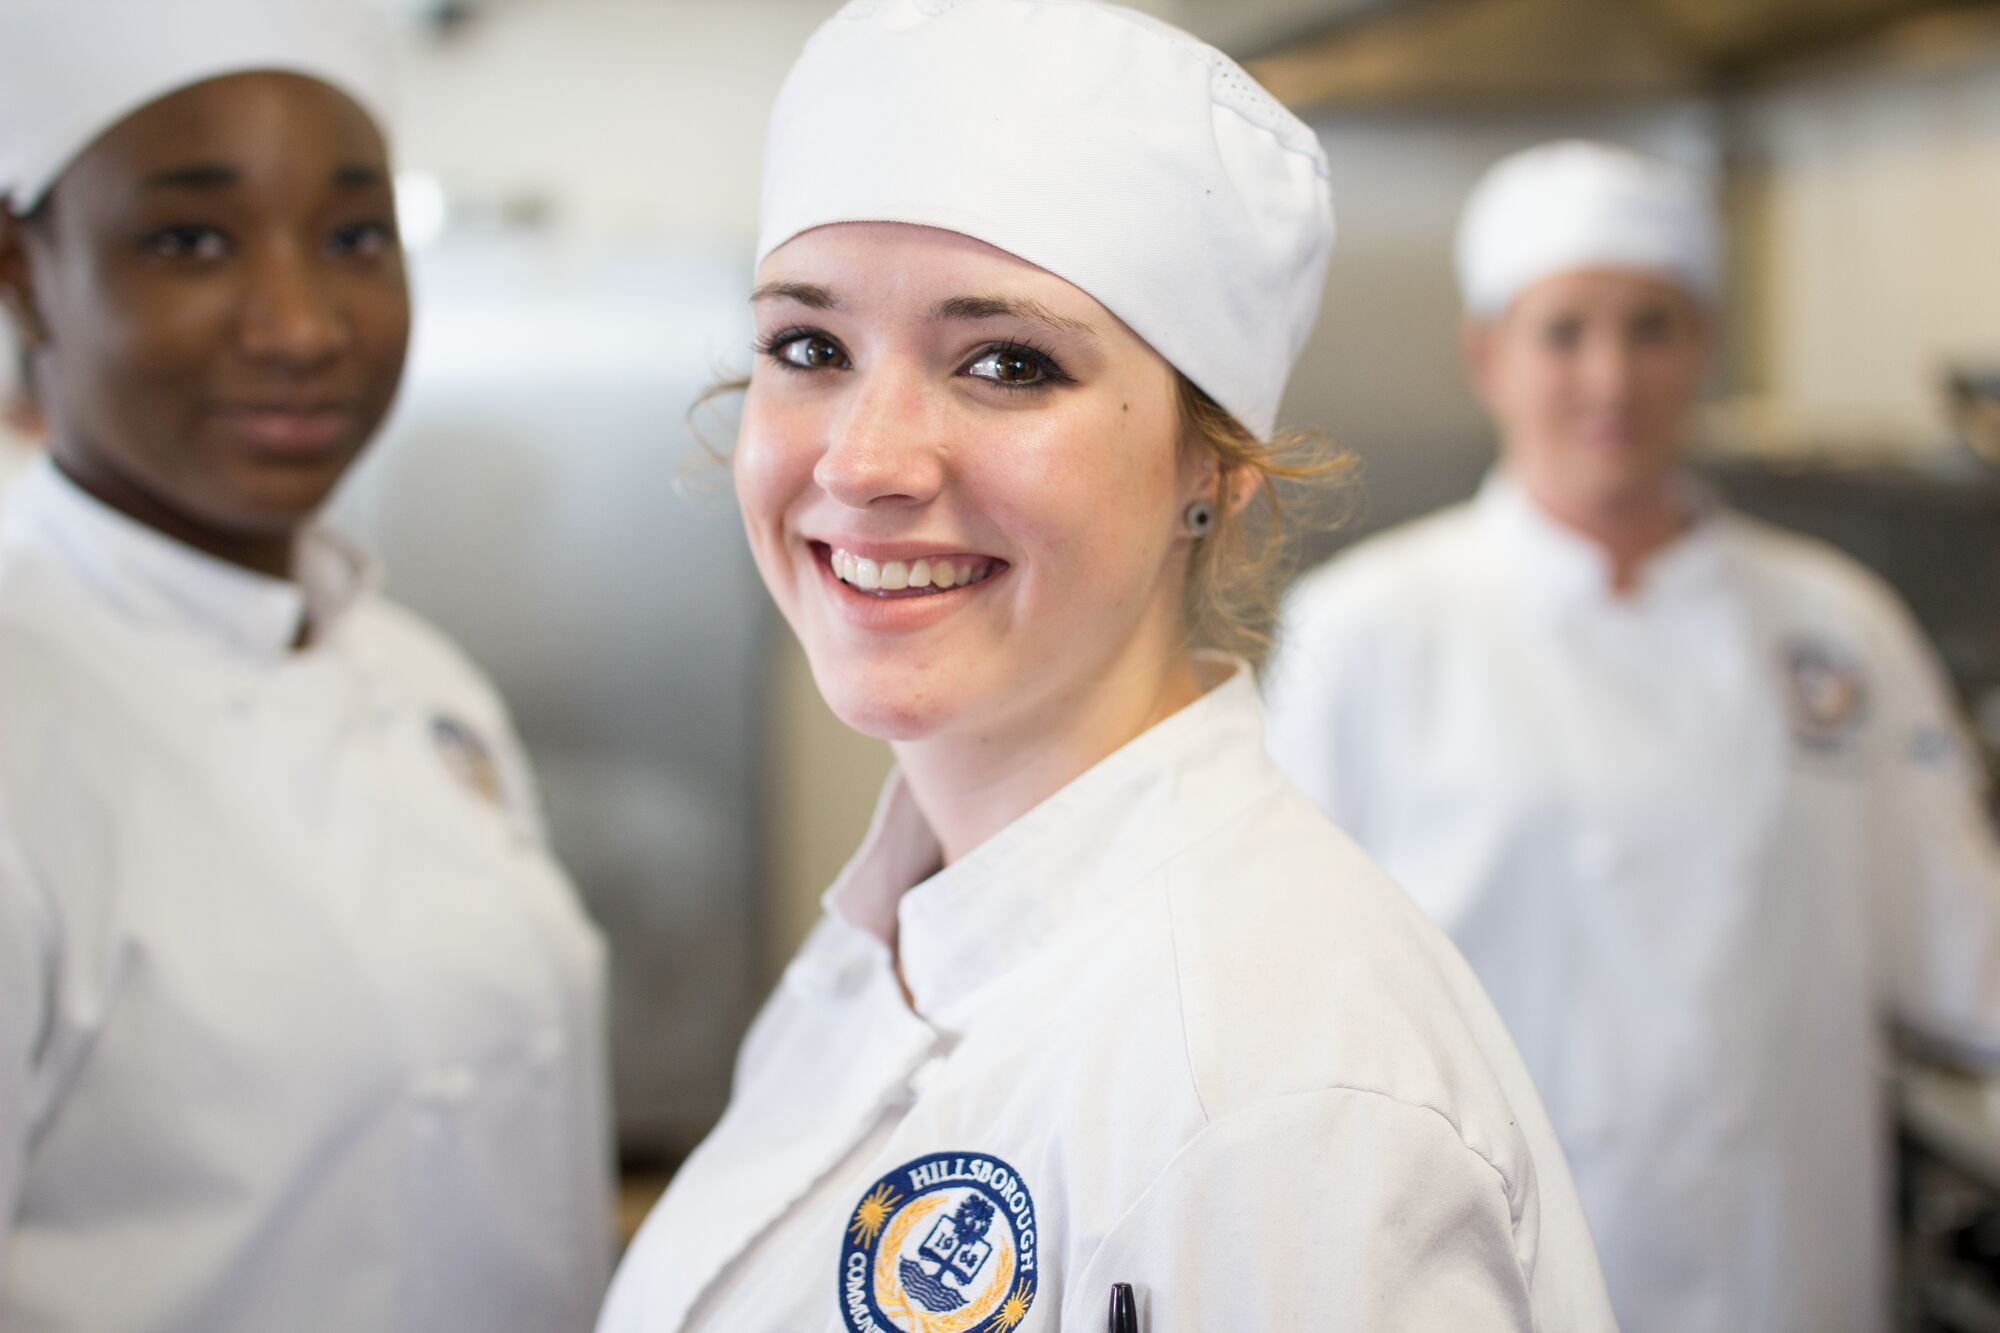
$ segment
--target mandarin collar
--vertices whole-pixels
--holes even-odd
[[[9,488],[0,527],[5,543],[60,561],[127,618],[157,629],[184,632],[253,663],[274,664],[289,657],[307,623],[323,635],[378,579],[376,567],[362,552],[330,531],[315,526],[301,537],[295,564],[298,581],[274,578],[235,566],[174,540],[104,504],[67,477],[45,453],[32,460]]]
[[[1724,570],[1723,514],[1712,493],[1691,477],[1683,476],[1677,486],[1691,520],[1686,529],[1644,562],[1636,589],[1623,596],[1612,591],[1612,559],[1600,545],[1547,514],[1503,468],[1494,468],[1483,482],[1474,505],[1480,520],[1497,541],[1527,601],[1551,620],[1563,621],[1617,609],[1638,613],[1670,609],[1717,584]]]
[[[962,1031],[981,992],[1035,954],[1040,945],[1079,914],[1111,903],[1153,869],[1256,801],[1268,799],[1276,778],[1264,757],[1261,707],[1249,664],[1220,654],[1201,654],[1198,664],[1208,688],[1200,698],[1126,744],[954,864],[938,870],[942,852],[899,771],[891,772],[866,841],[823,899],[828,915],[880,940],[896,939],[902,972],[919,1014],[946,1031]]]

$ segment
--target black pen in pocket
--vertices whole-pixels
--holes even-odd
[[[1112,1286],[1108,1327],[1110,1333],[1139,1333],[1140,1327],[1137,1312],[1134,1290],[1131,1284],[1119,1281]]]

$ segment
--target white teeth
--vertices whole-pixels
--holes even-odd
[[[895,560],[881,562],[858,556],[842,548],[831,548],[828,561],[837,579],[866,591],[945,590],[981,582],[994,572],[997,563],[989,560],[971,559],[956,562],[942,557],[927,557],[908,562]]]

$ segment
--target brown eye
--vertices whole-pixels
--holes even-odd
[[[1678,325],[1673,313],[1663,309],[1650,309],[1642,312],[1634,318],[1631,324],[1631,333],[1633,341],[1639,344],[1653,346],[1664,345],[1673,341],[1678,331]]]
[[[1017,385],[1036,382],[1041,374],[1041,366],[1019,353],[996,351],[979,358],[968,368],[968,372],[976,377],[990,379],[1003,384]]]
[[[774,351],[778,359],[790,365],[804,369],[817,369],[838,366],[844,362],[844,356],[839,347],[827,338],[816,335],[799,335],[783,342]]]
[[[140,252],[149,258],[175,262],[211,263],[227,257],[230,251],[230,239],[217,228],[196,224],[163,227],[149,233],[140,240]]]
[[[1562,352],[1574,351],[1581,343],[1583,334],[1583,322],[1575,319],[1559,319],[1547,325],[1543,331],[1543,343],[1552,350]]]
[[[338,228],[328,239],[327,247],[329,255],[364,260],[379,259],[390,253],[396,246],[396,235],[392,227],[383,222],[366,222]]]
[[[1001,387],[1025,389],[1038,388],[1067,381],[1068,377],[1047,354],[1025,346],[1003,345],[986,349],[964,368],[964,373],[974,378],[982,379]]]

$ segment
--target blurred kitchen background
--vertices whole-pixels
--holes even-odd
[[[685,415],[707,384],[749,368],[748,289],[763,119],[789,61],[834,0],[384,0],[400,19],[408,70],[398,152],[419,319],[409,374],[393,428],[339,502],[340,517],[383,551],[393,592],[445,626],[497,676],[539,765],[556,841],[613,944],[620,1137],[633,1168],[670,1169],[720,1112],[740,1031],[816,913],[819,894],[861,835],[887,756],[828,717],[787,634],[768,608],[738,532],[725,468],[703,450]],[[1331,161],[1339,232],[1321,326],[1292,384],[1285,420],[1329,429],[1364,461],[1358,512],[1317,549],[1469,494],[1491,457],[1490,437],[1461,376],[1449,243],[1457,209],[1477,174],[1500,154],[1561,134],[1607,137],[1713,170],[1724,187],[1733,247],[1729,335],[1701,442],[1702,466],[1745,506],[1836,541],[1897,583],[1943,648],[1990,754],[2000,757],[2000,4],[1906,0],[1154,0],[1140,4],[1234,53],[1320,131]],[[1908,1205],[1947,1310],[1932,1327],[1981,1327],[1981,1258],[1999,1251],[2000,1140],[1980,1088],[1920,1089],[1913,1178],[1931,1182]],[[710,442],[727,447],[734,418],[726,399],[698,417]]]

